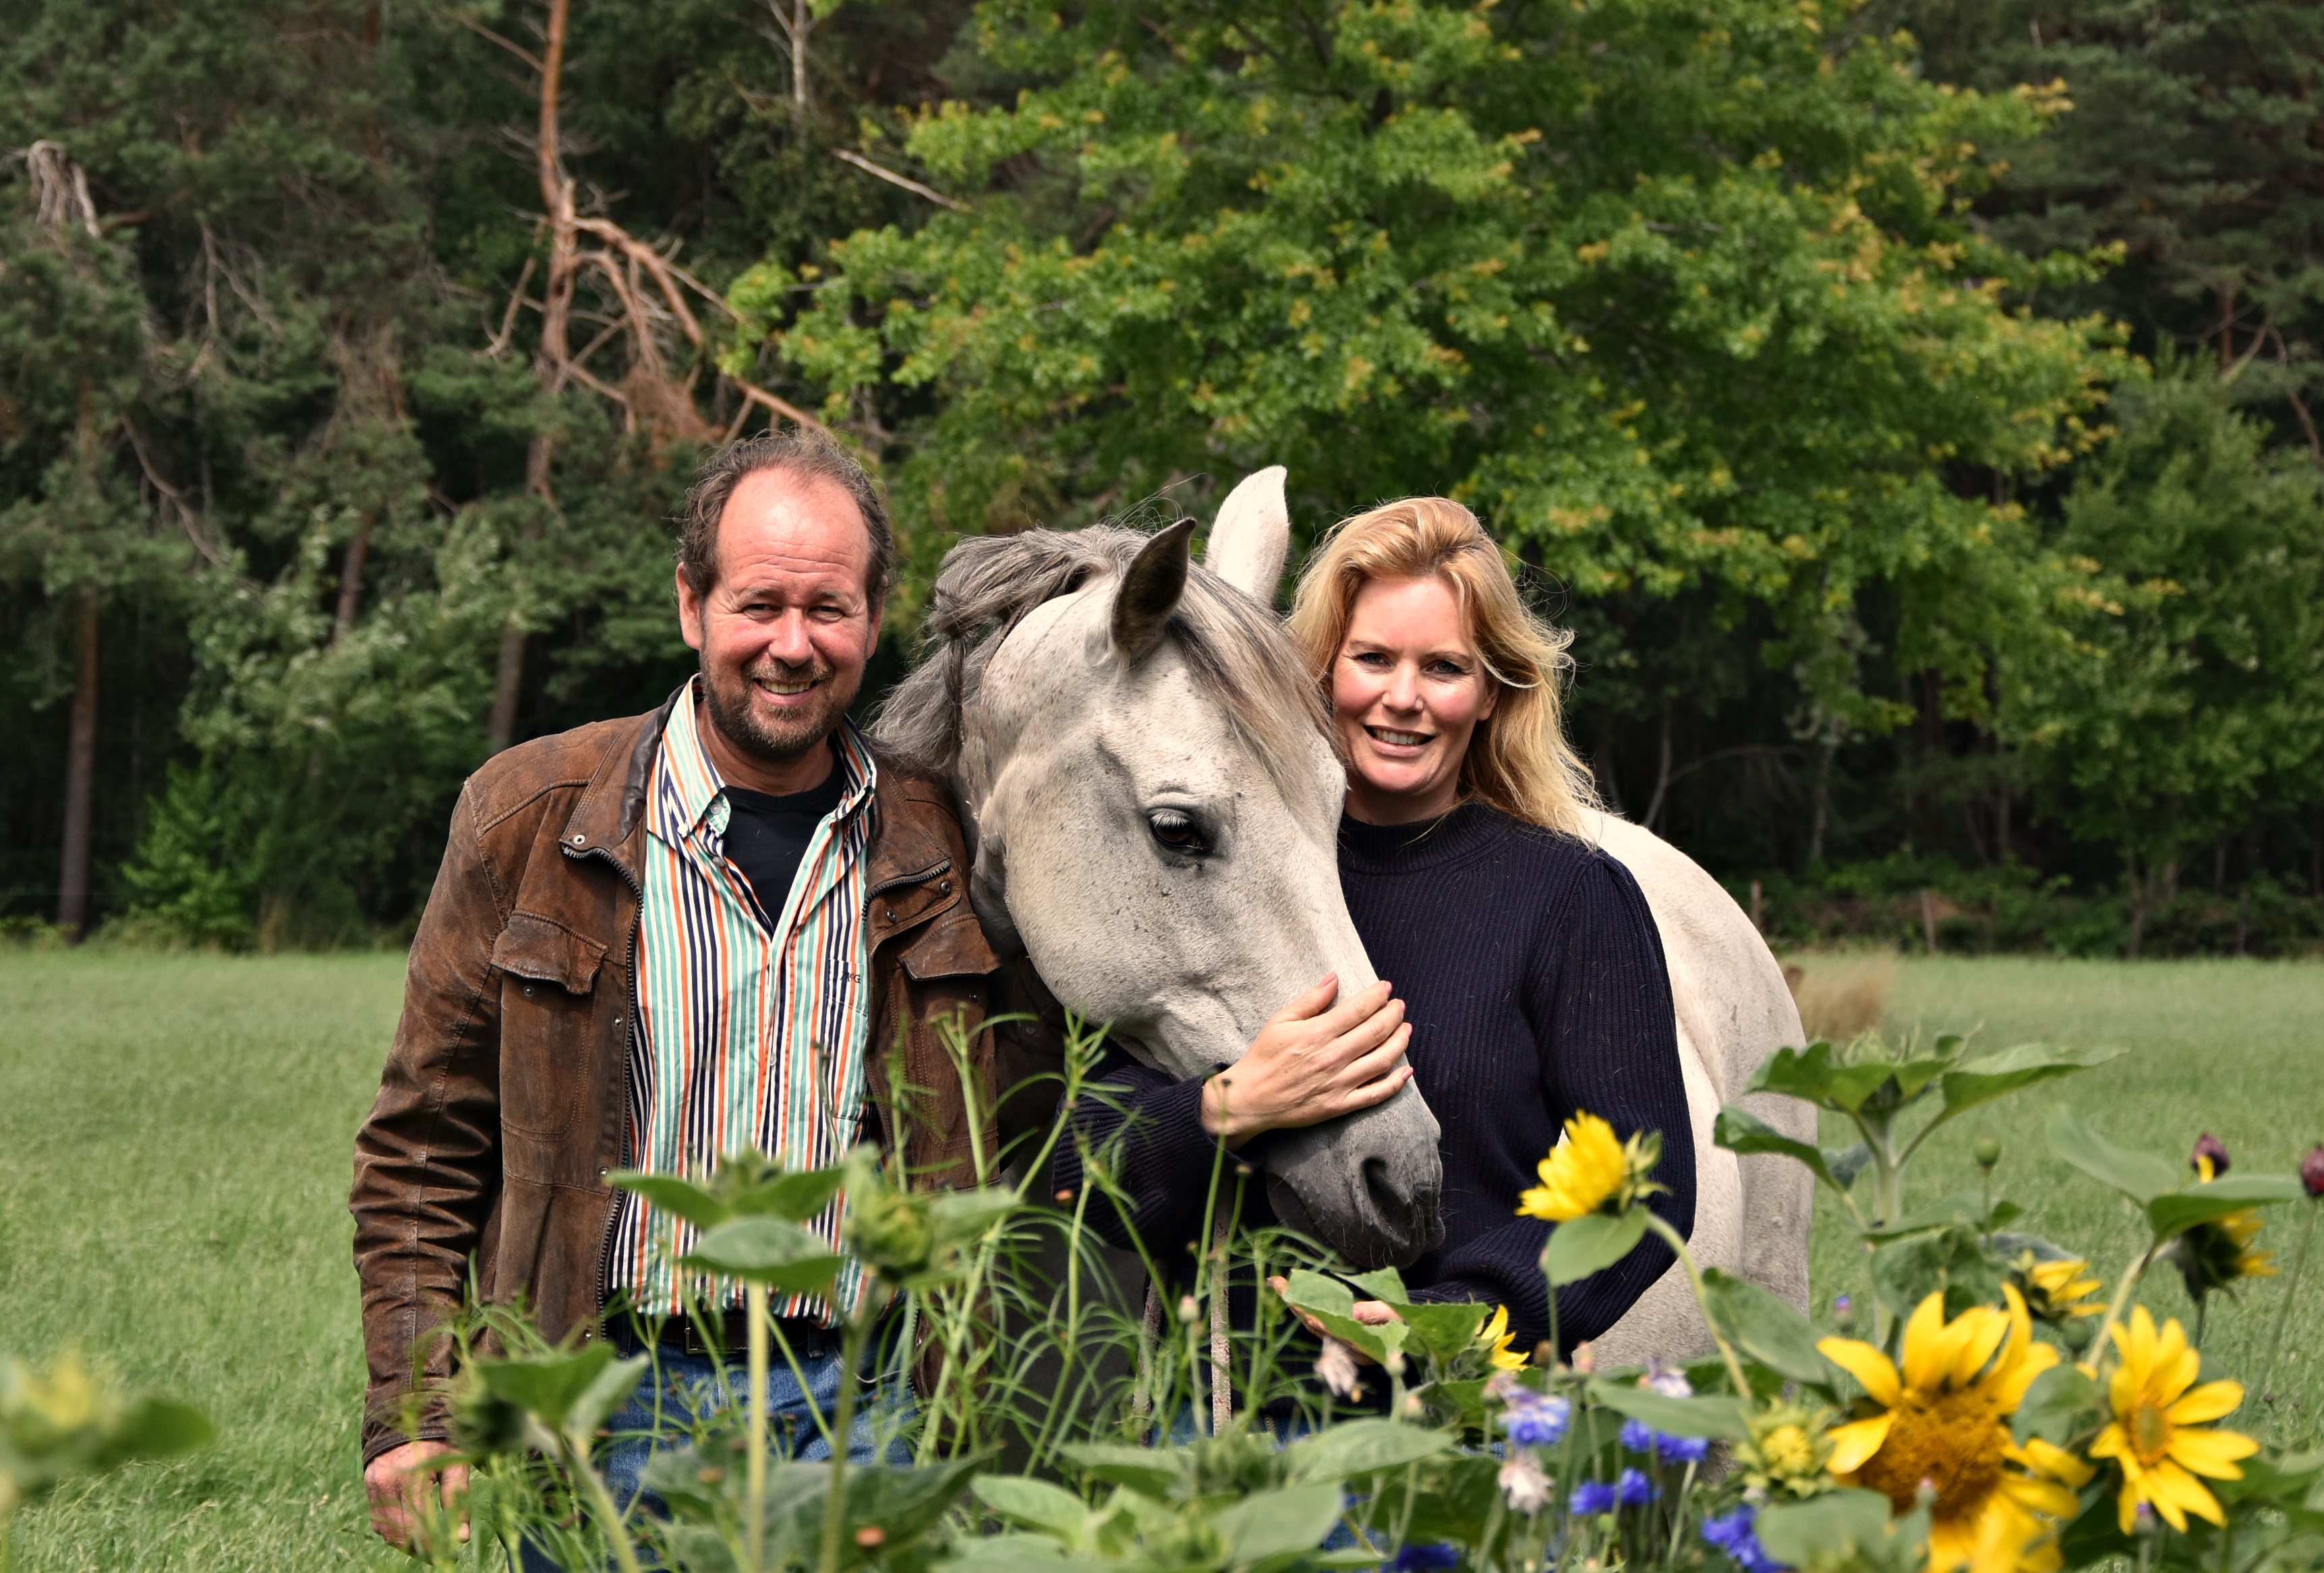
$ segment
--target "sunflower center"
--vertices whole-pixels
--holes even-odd
[[[1858,1484],[1887,1495],[1899,1513],[1910,1510],[1923,1481],[1937,1491],[1932,1517],[1957,1520],[1974,1515],[2002,1480],[2006,1434],[1997,1422],[1997,1408],[1988,1395],[1974,1388],[1928,1394],[1908,1391],[1894,1411],[1891,1430],[1879,1448],[1858,1471]]]
[[[2126,1430],[2135,1451],[2142,1464],[2151,1467],[2161,1462],[2167,1453],[2172,1434],[2172,1423],[2163,1410],[2150,1402],[2141,1402],[2133,1411]]]
[[[1813,1448],[1804,1430],[1797,1425],[1785,1425],[1771,1432],[1761,1444],[1761,1451],[1769,1473],[1784,1477],[1809,1473],[1814,1466]]]

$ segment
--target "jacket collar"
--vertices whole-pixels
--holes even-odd
[[[656,754],[674,710],[690,691],[690,679],[652,712],[634,717],[619,731],[582,793],[558,839],[568,857],[604,856],[615,864],[633,888],[641,886],[648,785]],[[860,733],[858,738],[874,761],[873,819],[866,864],[866,891],[872,893],[921,883],[952,869],[952,851],[945,828],[954,817],[944,788],[909,771]]]

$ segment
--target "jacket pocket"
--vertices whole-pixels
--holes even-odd
[[[957,898],[945,910],[937,913],[903,950],[900,958],[906,971],[915,981],[927,982],[940,978],[987,976],[998,970],[1001,964],[975,916],[973,907]]]
[[[491,964],[501,972],[501,1124],[508,1133],[542,1138],[560,1137],[571,1127],[580,1104],[583,1082],[595,1058],[591,1049],[597,1011],[593,989],[607,948],[545,918],[518,911],[494,943]]]

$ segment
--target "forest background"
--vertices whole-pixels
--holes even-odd
[[[880,467],[907,547],[875,682],[903,670],[933,566],[962,533],[1208,513],[1245,471],[1284,462],[1302,540],[1380,497],[1444,491],[1471,504],[1577,641],[1572,721],[1609,800],[1696,856],[1780,938],[2090,953],[2311,952],[2324,943],[2324,6],[2282,0],[1489,0],[1479,5],[957,0],[0,0],[0,920],[21,932],[278,949],[393,940],[417,919],[460,781],[498,746],[657,703],[692,667],[670,615],[670,515],[704,448],[770,421],[822,421]]]

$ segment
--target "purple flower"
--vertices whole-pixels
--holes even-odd
[[[1456,1567],[1460,1559],[1460,1550],[1452,1543],[1441,1541],[1423,1544],[1406,1544],[1400,1549],[1389,1565],[1391,1573],[1438,1573]]]
[[[2300,1164],[2298,1172],[2305,1191],[2310,1198],[2324,1198],[2324,1144],[2319,1144],[2304,1155]]]
[[[1587,1517],[1613,1512],[1617,1504],[1616,1487],[1606,1483],[1590,1480],[1575,1487],[1570,1500],[1570,1511],[1575,1517]]]
[[[1521,1446],[1540,1447],[1554,1445],[1563,1438],[1570,1421],[1571,1405],[1563,1396],[1540,1394],[1521,1387],[1510,1392],[1503,1421],[1509,1440]]]
[[[1625,1468],[1618,1476],[1614,1488],[1618,1504],[1628,1506],[1642,1506],[1659,1496],[1659,1488],[1652,1479],[1635,1468]]]
[[[1634,1419],[1625,1422],[1619,1432],[1620,1444],[1629,1451],[1651,1456],[1660,1462],[1693,1463],[1701,1461],[1707,1454],[1709,1444],[1706,1439],[1682,1437],[1655,1432],[1644,1422]]]
[[[1755,1527],[1756,1509],[1744,1504],[1727,1514],[1707,1518],[1701,1528],[1704,1540],[1725,1553],[1745,1573],[1789,1573],[1766,1553],[1757,1539]]]

